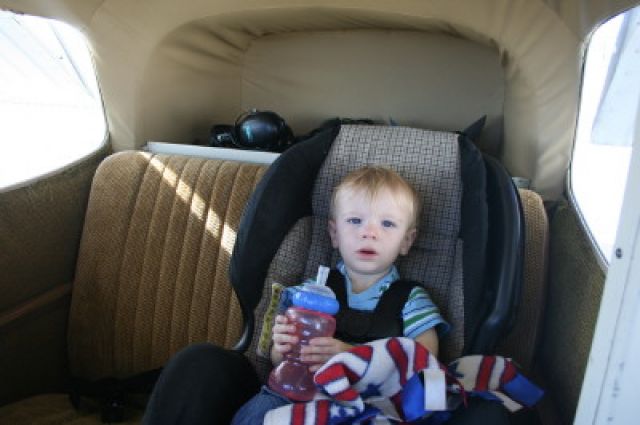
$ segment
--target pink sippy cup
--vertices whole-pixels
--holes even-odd
[[[333,315],[338,311],[339,305],[332,290],[324,285],[328,274],[328,268],[320,266],[316,283],[309,283],[293,295],[292,300],[293,306],[288,308],[285,313],[290,323],[295,324],[295,334],[298,338],[298,343],[294,345],[290,351],[284,355],[283,361],[270,373],[268,384],[271,389],[294,401],[308,401],[312,399],[317,391],[313,378],[313,373],[309,371],[310,364],[302,362],[300,358],[300,350],[303,345],[308,345],[311,338],[333,336],[336,325]]]

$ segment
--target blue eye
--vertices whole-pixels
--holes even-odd
[[[356,224],[356,225],[361,223],[361,219],[357,217],[351,217],[346,220],[347,222],[352,224]]]
[[[383,220],[382,222],[382,226],[388,228],[396,227],[396,224],[393,222],[389,220]]]

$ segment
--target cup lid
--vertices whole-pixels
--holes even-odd
[[[321,312],[326,314],[335,315],[339,309],[339,304],[332,290],[328,286],[313,284],[306,284],[303,288],[295,293],[292,298],[292,302],[294,306],[300,307]]]

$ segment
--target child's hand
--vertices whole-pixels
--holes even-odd
[[[306,363],[310,363],[309,371],[313,372],[317,371],[322,365],[334,355],[343,352],[347,351],[352,348],[352,346],[337,339],[330,337],[317,337],[310,340],[309,345],[301,347],[301,359]]]
[[[298,338],[294,335],[295,329],[295,325],[289,323],[289,321],[285,315],[277,315],[275,318],[275,322],[272,329],[273,341],[273,350],[281,356],[291,350],[293,344],[298,343]]]

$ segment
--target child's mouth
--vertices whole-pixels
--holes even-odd
[[[376,251],[372,249],[361,249],[357,252],[361,255],[366,256],[372,256],[376,255]]]

